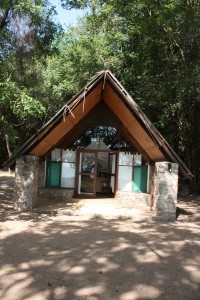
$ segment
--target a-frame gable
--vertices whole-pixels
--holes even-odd
[[[83,121],[91,116],[92,112],[102,103],[110,111],[119,127],[123,138],[135,149],[143,155],[145,159],[149,162],[165,161],[165,160],[178,163],[181,171],[185,177],[189,178],[193,175],[172,149],[167,142],[141,110],[137,104],[128,93],[111,72],[106,69],[100,72],[76,95],[46,124],[20,148],[16,155],[10,158],[5,165],[10,166],[15,162],[16,158],[22,155],[33,155],[41,157],[44,156],[57,146],[67,143],[69,139],[73,140],[76,130]]]

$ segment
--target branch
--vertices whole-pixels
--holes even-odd
[[[172,37],[172,39],[175,45],[176,45],[180,52],[182,60],[184,63],[185,65],[185,59],[184,52],[180,45],[178,43],[175,38]],[[163,28],[166,33],[168,33],[168,31],[164,26]]]
[[[7,150],[9,157],[9,159],[12,155],[12,153],[10,149],[10,144],[9,135],[5,133],[5,138]]]

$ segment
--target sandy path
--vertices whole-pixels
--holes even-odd
[[[10,201],[12,197],[12,181],[8,185],[9,174],[0,178],[1,215],[0,232],[0,299],[9,300],[43,300],[47,299],[58,300],[80,300],[84,299],[91,300],[110,300],[183,299],[200,300],[200,219],[198,214],[199,206],[194,202],[183,202],[180,206],[193,214],[181,214],[176,222],[159,223],[152,220],[147,210],[141,208],[140,213],[136,213],[133,217],[108,214],[103,215],[97,214],[76,214],[71,216],[66,214],[59,214],[55,216],[48,214],[35,213],[17,214],[12,212]]]

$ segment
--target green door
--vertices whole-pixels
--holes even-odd
[[[61,168],[61,164],[58,162],[48,162],[47,165],[47,176],[46,183],[47,187],[59,187],[60,185],[60,180]]]
[[[147,191],[147,165],[143,165],[141,166],[134,166],[133,177],[133,191],[136,192],[141,192],[146,193]]]
[[[148,169],[147,165],[143,165],[142,167],[141,165],[141,189],[140,187],[141,192],[146,193],[147,191],[147,169]]]
[[[140,186],[141,188],[141,166],[134,166],[133,173],[133,191],[135,192],[139,192],[141,191]]]

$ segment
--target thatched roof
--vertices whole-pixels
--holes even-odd
[[[118,126],[120,133],[128,144],[143,155],[144,159],[148,162],[167,161],[178,163],[181,173],[187,178],[193,177],[191,173],[182,161],[176,154],[164,138],[141,110],[140,108],[112,73],[108,70],[103,70],[93,77],[89,83],[76,95],[48,122],[21,147],[16,154],[5,163],[6,167],[12,165],[15,161],[17,157],[24,155],[33,155],[41,157],[46,155],[55,148],[65,148],[70,147],[75,140],[92,124],[111,125],[114,123]]]

